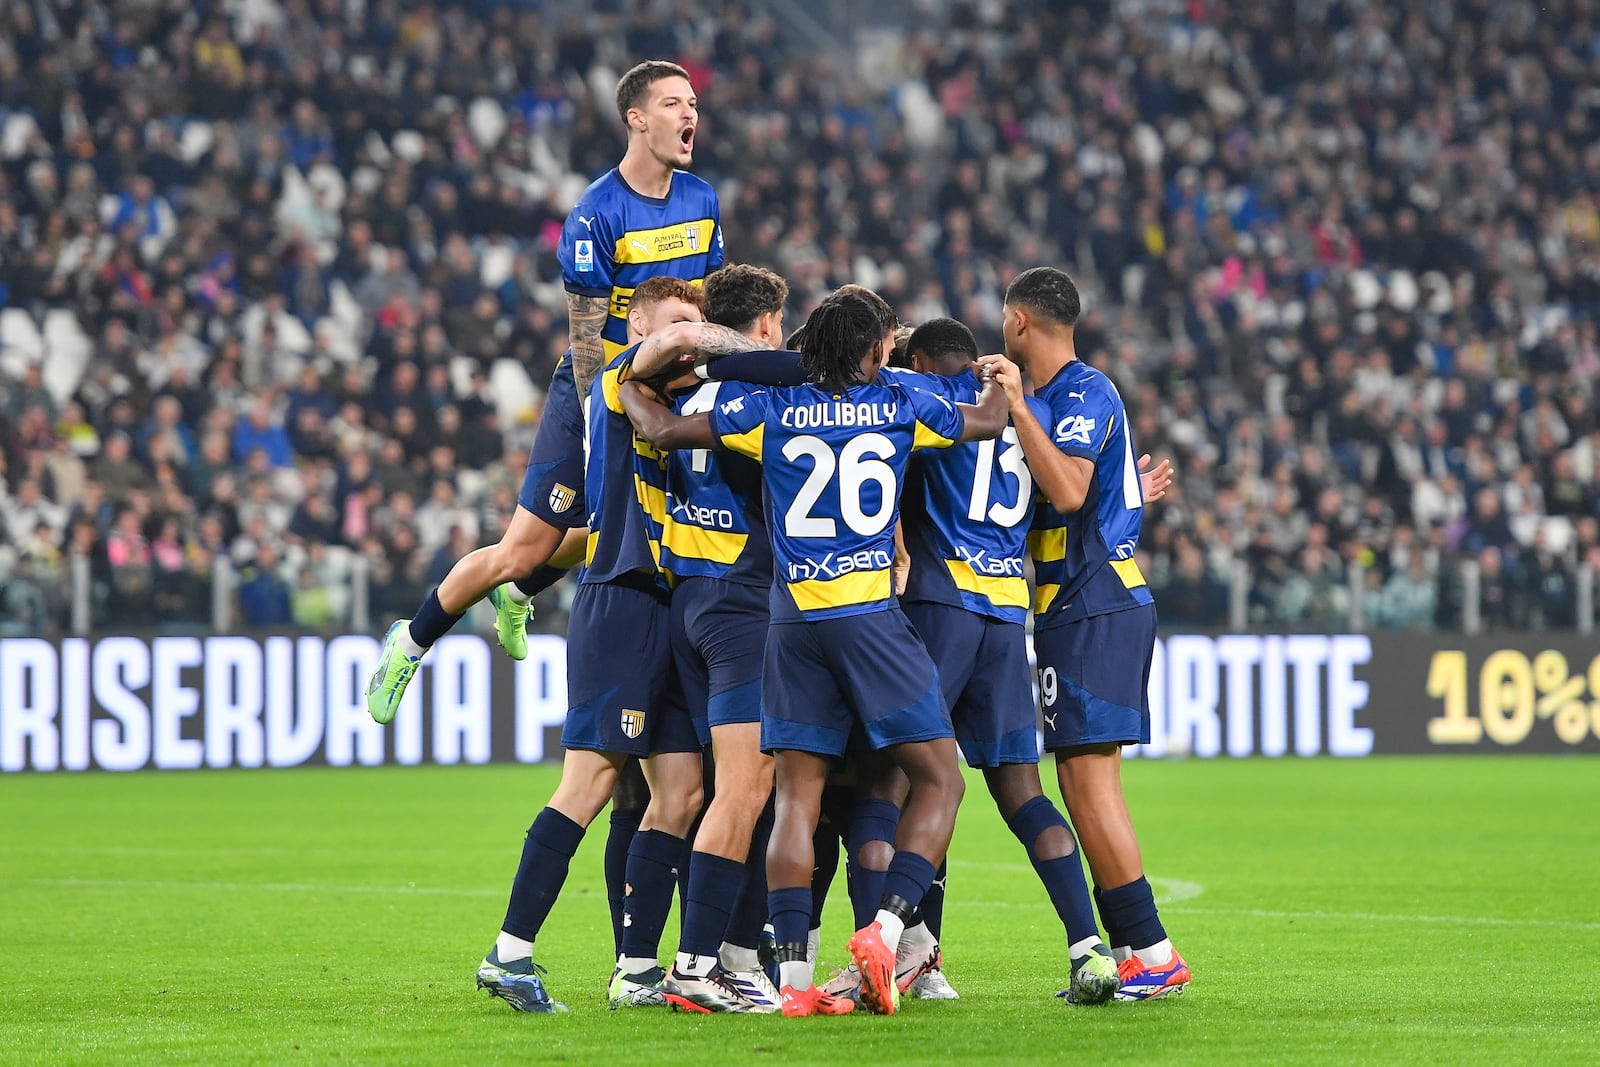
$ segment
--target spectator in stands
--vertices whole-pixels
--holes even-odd
[[[239,422],[233,441],[233,456],[235,463],[244,463],[252,453],[261,452],[271,467],[286,468],[293,465],[293,453],[288,435],[273,415],[270,401],[263,397],[251,403],[247,417]]]
[[[287,626],[293,621],[289,586],[281,575],[279,553],[269,539],[255,545],[253,559],[240,573],[241,581],[238,592],[240,608],[245,623],[251,627],[262,628]]]

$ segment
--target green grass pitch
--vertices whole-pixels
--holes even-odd
[[[1197,975],[1186,995],[1156,1004],[1071,1008],[1051,998],[1067,979],[1062,933],[1022,854],[973,779],[952,851],[945,939],[947,972],[963,998],[952,1003],[909,1002],[895,1018],[688,1017],[659,1009],[608,1011],[609,929],[599,867],[604,819],[587,840],[538,950],[555,992],[575,1009],[565,1017],[519,1015],[473,988],[473,971],[497,928],[524,829],[557,780],[553,768],[495,767],[11,777],[0,780],[0,1063],[235,1063],[530,1064],[1108,1062],[1595,1062],[1600,1059],[1600,906],[1600,764],[1585,759],[1439,757],[1424,759],[1131,763],[1126,784],[1169,929]],[[836,965],[850,931],[843,886],[829,901],[823,960]]]

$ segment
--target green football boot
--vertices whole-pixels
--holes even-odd
[[[512,660],[521,661],[527,657],[526,624],[531,615],[531,602],[518,603],[509,593],[509,585],[501,585],[492,589],[488,597],[496,612],[495,630],[498,643]]]
[[[391,626],[386,635],[379,661],[369,681],[366,697],[367,707],[373,719],[380,724],[388,724],[394,719],[406,689],[420,664],[420,657],[409,656],[400,648],[398,637],[411,620],[400,620]]]

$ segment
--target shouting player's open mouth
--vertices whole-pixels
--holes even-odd
[[[692,152],[695,133],[695,126],[684,126],[680,131],[679,137],[681,145],[686,152]]]

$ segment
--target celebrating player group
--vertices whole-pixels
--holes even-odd
[[[465,556],[411,618],[391,626],[367,698],[375,719],[390,722],[425,652],[480,598],[492,600],[500,645],[522,659],[529,599],[582,559],[568,634],[569,707],[561,782],[528,831],[503,923],[476,982],[520,1011],[562,1012],[533,953],[583,835],[610,803],[606,866],[616,954],[607,995],[613,1008],[665,1005],[704,1013],[895,1014],[902,994],[953,1000],[939,945],[945,862],[965,784],[958,759],[977,770],[1048,893],[1064,928],[1067,1003],[1150,1000],[1182,991],[1191,975],[1160,922],[1120,785],[1120,748],[1150,739],[1146,692],[1157,623],[1153,601],[1134,557],[1144,506],[1165,493],[1171,469],[1136,460],[1125,409],[1112,382],[1073,353],[1080,294],[1066,273],[1038,266],[1013,279],[1004,303],[1005,354],[981,356],[967,327],[943,318],[906,330],[877,293],[849,285],[832,294],[785,340],[786,282],[758,266],[726,265],[715,191],[688,173],[698,122],[694,89],[681,67],[649,61],[625,74],[616,95],[629,146],[620,164],[584,191],[560,241],[573,344],[552,381],[516,514],[500,543]],[[852,965],[819,986],[814,974],[822,909],[842,840],[856,931],[847,939]],[[682,871],[684,905],[678,951],[669,969],[659,965],[660,942]],[[1066,816],[1042,792],[1037,711],[1042,711],[1044,752],[1054,753]],[[1032,604],[1038,698],[1025,633]]]

